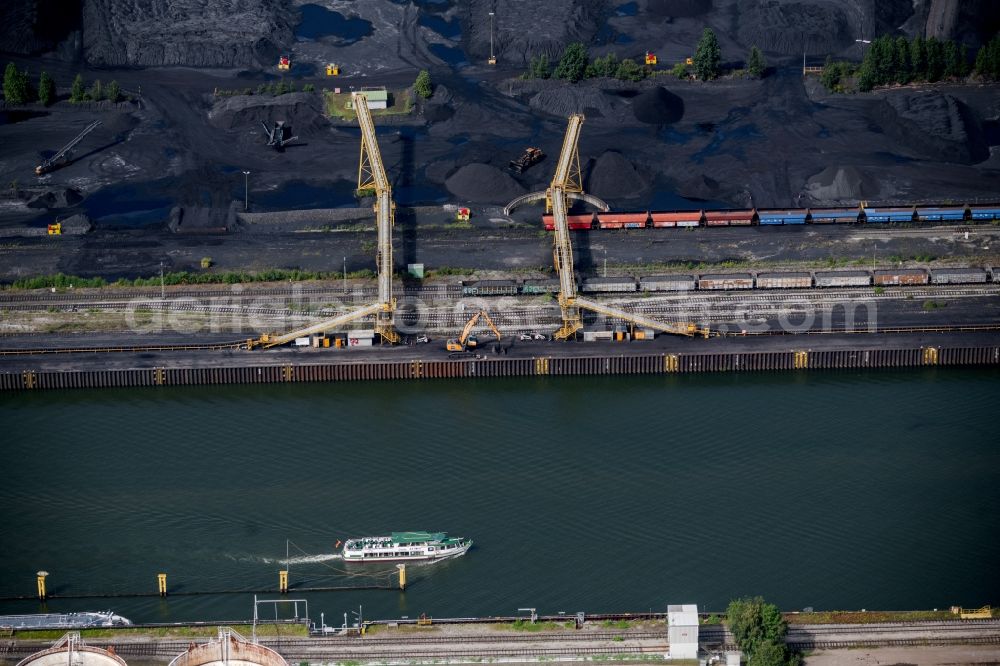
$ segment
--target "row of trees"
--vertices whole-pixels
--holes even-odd
[[[574,83],[586,78],[615,78],[628,81],[640,81],[651,73],[650,69],[632,59],[627,58],[619,60],[613,52],[591,60],[584,44],[576,42],[566,47],[554,69],[551,66],[548,56],[544,54],[531,58],[528,70],[522,78],[535,79],[559,78]],[[705,82],[721,75],[721,49],[714,31],[706,27],[698,43],[692,66],[694,75]],[[747,72],[758,79],[765,74],[766,62],[761,50],[754,45],[747,59]],[[686,63],[679,63],[669,72],[679,78],[687,78],[690,72]]]
[[[576,42],[567,46],[554,69],[551,66],[548,56],[544,54],[531,58],[528,71],[522,77],[542,79],[556,78],[575,83],[585,78],[595,78],[604,77],[632,81],[642,80],[648,74],[645,68],[634,60],[626,58],[621,60],[613,53],[590,60],[587,50],[583,43]]]
[[[119,102],[122,98],[122,94],[119,85],[116,80],[112,80],[107,86],[103,85],[100,79],[94,80],[90,87],[86,88],[84,80],[81,74],[77,74],[72,84],[69,101],[73,103],[77,103],[85,101],[96,101],[107,100],[113,102]]]
[[[37,88],[33,86],[27,71],[19,71],[13,63],[8,63],[5,70],[3,85],[4,96],[7,103],[12,105],[23,104],[36,101],[48,106],[56,101],[56,91],[53,79],[44,70],[40,75]]]
[[[41,72],[36,86],[32,84],[28,71],[19,71],[13,63],[8,63],[5,71],[3,85],[4,97],[7,103],[12,105],[25,104],[37,101],[45,106],[53,104],[57,99],[56,85],[54,79],[45,71]],[[83,76],[78,74],[72,83],[69,101],[75,103],[86,101],[108,100],[112,102],[119,102],[123,97],[118,81],[112,81],[105,87],[99,79],[93,82],[90,88],[86,88]]]
[[[872,41],[858,72],[858,88],[865,92],[876,86],[894,84],[905,84],[916,81],[934,82],[947,78],[960,78],[969,74],[967,47],[951,40],[943,42],[932,37],[927,39],[918,36],[909,41],[904,37],[881,36]]]
[[[975,67],[970,69],[969,54],[966,46],[952,41],[940,41],[934,38],[915,37],[909,41],[904,37],[884,36],[874,39],[859,68],[845,60],[835,62],[828,58],[820,80],[829,91],[842,92],[850,88],[852,77],[858,90],[865,92],[879,86],[961,79],[972,73],[984,80],[1000,81],[1000,36],[994,37],[990,42],[979,49],[975,61]]]
[[[987,44],[980,48],[977,54],[975,62],[975,73],[985,80],[996,81],[1000,81],[1000,34],[998,34]]]

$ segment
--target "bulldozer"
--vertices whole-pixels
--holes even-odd
[[[498,345],[501,341],[501,334],[485,310],[480,310],[469,319],[458,338],[451,338],[447,340],[446,345],[447,352],[464,352],[476,349],[480,346],[478,338],[470,334],[481,317],[496,336]]]

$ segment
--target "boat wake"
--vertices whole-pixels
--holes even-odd
[[[265,559],[265,562],[271,564],[275,563],[282,564],[287,563],[291,565],[297,565],[313,563],[318,563],[342,560],[341,554],[337,553],[323,553],[325,554],[307,555],[303,555],[292,557],[286,560],[285,558],[277,558]]]

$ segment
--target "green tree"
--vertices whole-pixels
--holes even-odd
[[[959,48],[959,77],[966,77],[969,73],[969,67],[968,48],[966,44],[962,43]]]
[[[738,646],[751,657],[766,643],[781,645],[783,638],[787,631],[787,624],[775,605],[766,603],[761,596],[744,598],[731,601],[727,610],[727,624]]]
[[[994,80],[1000,79],[1000,35],[993,38],[986,46],[986,68],[987,76]]]
[[[892,38],[888,36],[882,36],[873,40],[867,53],[863,64],[869,64],[875,86],[887,85],[895,80],[894,71],[894,63],[895,51]]]
[[[108,85],[105,92],[106,98],[113,103],[117,103],[121,98],[120,86],[116,80],[112,80]]]
[[[863,92],[871,91],[877,84],[877,80],[872,63],[866,59],[862,64],[858,72],[857,83],[859,90]]]
[[[752,653],[747,662],[747,666],[785,666],[788,662],[787,649],[783,644],[767,642],[762,644]]]
[[[608,78],[616,76],[619,65],[616,55],[613,53],[609,53],[602,57],[595,58],[587,67],[586,76],[589,78],[598,78],[603,77]]]
[[[101,101],[104,97],[104,92],[101,80],[97,78],[93,83],[88,93],[90,99],[94,101]]]
[[[430,76],[428,70],[421,70],[418,75],[413,85],[413,89],[416,94],[425,99],[431,98],[433,90]]]
[[[671,68],[670,73],[674,76],[679,79],[683,79],[688,77],[688,66],[683,62],[678,62]]]
[[[950,40],[943,44],[943,51],[944,69],[943,76],[951,78],[957,78],[961,76],[962,69],[960,59],[961,55],[957,44],[954,41]]]
[[[944,73],[944,57],[942,44],[935,37],[931,37],[926,40],[927,62],[927,73],[926,80],[930,82],[935,82],[941,79]]]
[[[47,107],[56,101],[56,89],[54,81],[46,71],[42,71],[39,79],[38,90],[38,101]]]
[[[721,50],[716,35],[710,28],[705,28],[699,42],[693,59],[693,63],[696,74],[703,82],[715,78],[720,74]]]
[[[558,64],[553,72],[553,76],[556,78],[567,80],[573,83],[580,81],[584,76],[586,72],[588,63],[588,57],[586,48],[582,42],[574,42],[567,46],[562,55]]]
[[[5,72],[3,84],[3,91],[6,102],[12,105],[28,103],[30,95],[30,87],[28,81],[27,73],[18,71],[14,63],[8,63]]]
[[[910,52],[909,43],[905,37],[900,36],[895,40],[894,49],[895,82],[901,84],[905,84],[912,80],[912,70],[910,60]]]
[[[750,75],[756,78],[762,78],[766,69],[766,61],[760,49],[755,44],[750,51],[747,63],[747,68]]]
[[[552,74],[548,54],[543,54],[532,60],[532,78],[546,79],[550,78]]]
[[[82,74],[78,74],[74,79],[71,88],[70,101],[75,103],[83,101],[85,97],[85,86]]]
[[[615,73],[615,77],[621,80],[636,82],[642,80],[645,76],[645,71],[642,66],[633,60],[626,58],[619,63]]]
[[[918,36],[913,38],[910,44],[910,55],[911,75],[912,79],[917,81],[926,80],[927,76],[926,47],[924,39]]]

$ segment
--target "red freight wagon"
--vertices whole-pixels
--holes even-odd
[[[742,226],[751,225],[755,210],[741,210],[737,211],[727,210],[725,211],[705,211],[706,226]]]
[[[593,222],[593,214],[587,214],[585,215],[571,215],[567,216],[568,228],[571,230],[588,230],[592,228]],[[546,230],[554,230],[555,226],[553,215],[543,215],[543,223]]]
[[[647,211],[640,213],[597,213],[598,224],[601,229],[644,228],[647,226],[648,215]]]
[[[668,212],[650,213],[653,227],[690,227],[699,226],[702,214],[702,211],[686,211],[684,212]]]

